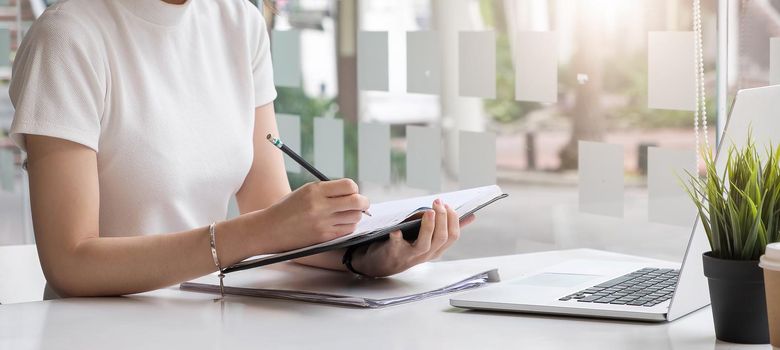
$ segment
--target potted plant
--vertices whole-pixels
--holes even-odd
[[[753,139],[749,135],[746,145],[742,150],[731,145],[723,173],[719,174],[715,160],[709,153],[703,156],[707,173],[703,177],[689,173],[689,184],[685,187],[696,206],[712,250],[703,254],[703,266],[708,282],[716,336],[719,340],[738,343],[764,344],[769,342],[769,337],[763,274],[758,262],[767,244],[778,241],[780,228],[780,148],[768,147],[764,159],[760,157]]]

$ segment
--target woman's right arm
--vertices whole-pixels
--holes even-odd
[[[135,237],[131,231],[124,237],[108,238],[99,236],[99,187],[96,154],[94,150],[79,144],[52,137],[26,135],[32,213],[38,252],[44,274],[52,287],[62,296],[93,296],[129,294],[156,289],[182,282],[216,271],[210,250],[208,227],[203,227],[180,232]],[[292,193],[271,207],[242,215],[234,219],[218,223],[216,228],[218,255],[222,265],[227,266],[254,255],[284,251],[324,241],[349,233],[352,223],[346,221],[343,212],[364,210],[368,202],[347,200],[355,197],[349,180],[310,184]],[[306,217],[297,221],[296,227],[277,227],[283,214],[300,211]]]

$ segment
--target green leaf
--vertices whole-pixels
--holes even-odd
[[[760,155],[752,137],[752,132],[749,132],[746,144],[740,149],[733,145],[727,149],[724,172],[719,173],[713,155],[704,151],[702,155],[706,171],[705,176],[701,177],[696,173],[686,172],[687,181],[677,178],[694,204],[715,256],[730,259],[756,259],[764,252],[766,244],[780,241],[780,148],[770,144]]]

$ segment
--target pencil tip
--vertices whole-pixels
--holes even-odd
[[[267,134],[267,140],[269,140],[269,141],[273,139],[273,138],[272,134],[268,133],[270,134]]]

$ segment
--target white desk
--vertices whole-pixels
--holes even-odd
[[[41,270],[36,248],[34,245],[20,245],[16,246],[0,246],[0,303],[4,304],[35,301],[41,301],[45,284],[45,279]]]
[[[709,309],[704,309],[671,323],[658,324],[466,311],[450,307],[447,296],[378,310],[353,309],[287,301],[229,296],[221,303],[212,301],[213,296],[179,291],[172,288],[121,298],[85,298],[23,303],[0,306],[0,349],[236,349],[259,348],[330,349],[494,349],[498,348],[549,349],[769,349],[769,346],[739,346],[715,341]],[[487,268],[498,267],[504,281],[547,265],[574,258],[632,260],[622,255],[584,249],[446,262],[442,264],[478,264]]]

